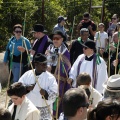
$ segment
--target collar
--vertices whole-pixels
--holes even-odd
[[[35,69],[35,75],[38,76],[42,74],[44,72],[40,73],[37,73]]]
[[[85,56],[85,60],[90,61],[94,58],[94,54],[93,54],[89,56]]]

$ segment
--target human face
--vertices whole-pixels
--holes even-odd
[[[47,68],[47,63],[34,62],[35,68],[38,73],[45,72]]]
[[[89,20],[89,17],[83,17],[83,19],[85,23],[89,22],[90,18]]]
[[[13,95],[9,97],[11,98],[13,103],[15,104],[13,105],[21,105],[25,97],[25,95],[21,96],[23,97],[19,97],[17,96]]]
[[[118,17],[114,16],[111,18],[113,23],[116,23],[118,19],[116,18]]]
[[[91,56],[89,55],[93,54],[93,50],[87,47],[83,47],[83,53],[87,56]]]
[[[118,34],[113,34],[113,39],[114,43],[118,43]]]
[[[81,39],[85,41],[87,40],[89,36],[89,32],[83,32],[83,34],[81,34]]]
[[[99,31],[102,32],[104,31],[104,26],[103,25],[99,25],[98,28]]]
[[[60,24],[63,26],[65,25],[65,20],[62,20]]]
[[[53,45],[56,47],[60,47],[63,41],[63,38],[59,35],[54,35],[53,38]]]
[[[13,33],[14,33],[15,37],[18,39],[21,37],[22,33],[22,32],[21,28],[16,28]]]
[[[40,37],[40,32],[33,32],[33,37],[37,39],[41,38]]]

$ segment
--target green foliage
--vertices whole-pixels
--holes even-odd
[[[82,18],[84,12],[89,12],[90,0],[0,0],[0,34],[0,46],[6,45],[6,44],[8,40],[12,35],[13,31],[13,26],[18,23],[19,23],[26,27],[25,28],[24,36],[28,37],[30,40],[32,36],[30,33],[30,32],[32,28],[35,23],[40,23],[44,24],[45,28],[48,32],[49,35],[51,33],[54,26],[57,22],[57,19],[59,15],[66,16],[68,19],[68,25],[69,25],[68,29],[70,29],[72,27],[74,16],[76,16],[75,19],[75,26],[77,26],[77,25]],[[112,15],[112,14],[117,13],[120,15],[118,8],[120,8],[120,1],[118,0],[105,0],[105,22],[109,21]],[[100,22],[101,18],[101,8],[96,8],[98,9],[91,9],[91,19],[97,24]],[[94,6],[98,5],[98,6],[102,5],[102,0],[92,0],[92,6]],[[75,35],[76,29],[76,28],[75,28],[74,33]],[[43,5],[43,1],[44,3],[44,8]],[[25,15],[26,13],[26,17],[25,19]]]

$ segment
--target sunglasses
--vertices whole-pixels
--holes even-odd
[[[116,20],[118,18],[113,18],[111,19]]]
[[[17,33],[22,33],[22,31],[14,31]]]
[[[35,62],[34,63],[34,64],[38,64],[42,66],[48,65],[47,64],[47,63]]]
[[[88,21],[88,19],[83,19],[84,21]]]
[[[53,37],[53,40],[57,40],[57,41],[61,39],[61,37]]]

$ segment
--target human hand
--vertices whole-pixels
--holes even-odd
[[[82,27],[82,22],[80,22],[78,26],[81,27]]]
[[[47,71],[50,72],[51,72],[51,68],[52,70],[51,66],[47,66]]]
[[[90,24],[88,27],[89,30],[92,30],[92,26]]]
[[[40,93],[43,97],[45,95],[45,91],[46,90],[42,89],[41,88]]]
[[[68,84],[71,84],[73,80],[74,79],[68,78],[67,81]]]
[[[30,51],[31,55],[34,55],[35,53],[35,51],[31,49]]]
[[[28,91],[32,91],[35,85],[36,84],[32,84],[28,86],[26,86],[26,88]]]
[[[110,45],[110,49],[111,51],[115,51],[116,49],[116,47],[112,45]]]
[[[102,56],[104,52],[104,49],[100,48],[99,51]]]
[[[118,64],[118,59],[113,61],[113,66],[115,66],[115,68]]]
[[[25,48],[21,46],[19,46],[17,47],[20,52],[25,52]]]
[[[4,62],[5,67],[7,64],[7,62]]]

